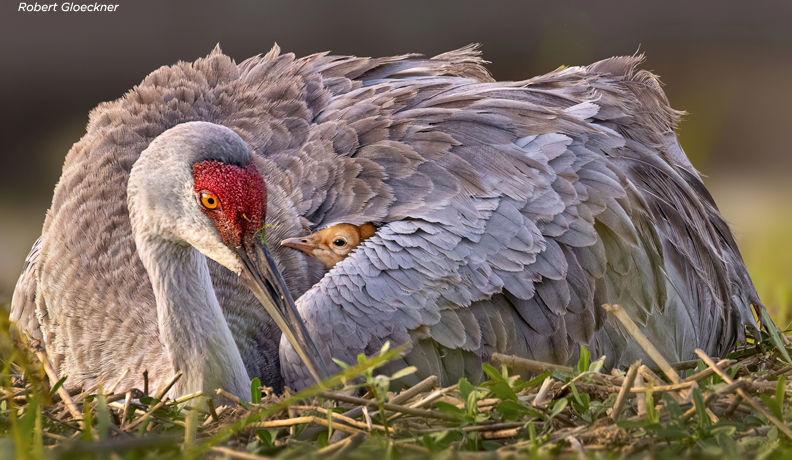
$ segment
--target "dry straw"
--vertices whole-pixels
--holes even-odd
[[[729,439],[761,439],[773,430],[792,439],[792,432],[785,423],[786,376],[792,370],[777,349],[757,346],[743,347],[730,359],[716,361],[697,349],[698,361],[672,364],[659,354],[619,305],[606,305],[602,307],[620,321],[650,358],[633,363],[627,370],[604,373],[586,358],[575,368],[494,353],[489,371],[491,380],[475,387],[465,380],[443,387],[434,375],[405,391],[378,395],[365,381],[375,375],[358,370],[358,391],[317,389],[279,396],[259,392],[257,404],[245,402],[222,388],[216,392],[227,405],[215,407],[202,392],[171,400],[166,395],[182,375],[176,374],[167,385],[149,397],[134,388],[113,394],[127,376],[123,373],[104,395],[75,394],[60,386],[51,400],[33,408],[42,416],[41,442],[44,447],[58,453],[159,452],[180,452],[185,456],[205,455],[246,459],[261,459],[285,449],[295,449],[294,457],[342,458],[361,448],[375,456],[378,449],[394,449],[406,456],[426,456],[440,449],[495,451],[494,456],[540,450],[577,456],[603,451],[619,451],[624,455],[643,450],[659,449],[700,436],[695,429],[721,426],[725,420],[743,422],[752,416],[754,421],[729,432]],[[32,405],[29,394],[32,389],[23,369],[15,369],[12,387],[5,387],[0,399],[21,415]],[[53,387],[60,378],[41,352],[37,355]],[[675,441],[667,437],[672,429],[691,436]],[[715,434],[711,439],[723,441],[725,454],[732,444]],[[184,422],[190,409],[198,420]],[[679,372],[698,366],[696,370],[683,377]],[[531,376],[532,381],[517,380],[518,375]],[[695,440],[687,444],[695,450]]]

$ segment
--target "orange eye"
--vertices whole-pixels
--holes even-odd
[[[214,210],[220,207],[220,203],[218,197],[214,194],[210,192],[204,192],[206,191],[200,193],[200,201],[203,207],[209,210]]]

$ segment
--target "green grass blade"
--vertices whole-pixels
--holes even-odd
[[[260,404],[262,395],[261,390],[261,381],[257,378],[253,378],[251,382],[251,402],[255,404]]]
[[[203,396],[196,399],[194,407],[190,408],[185,419],[185,429],[184,442],[182,447],[182,451],[188,458],[192,457],[196,446],[197,431],[198,427],[199,411],[208,409],[207,398]]]
[[[31,457],[34,459],[44,459],[43,429],[42,414],[40,404],[36,412],[31,451]]]
[[[585,346],[581,346],[580,358],[578,362],[577,367],[578,374],[589,371],[591,354],[590,353]]]
[[[64,376],[53,386],[50,392],[50,398],[54,397],[60,387],[61,387],[68,377],[69,376]]]
[[[92,412],[90,404],[84,401],[83,406],[83,417],[84,427],[81,436],[81,440],[85,442],[89,442],[93,441],[92,424]]]
[[[695,408],[698,420],[698,426],[703,429],[709,426],[711,421],[706,411],[706,407],[701,391],[697,388],[694,387],[693,392],[693,399]]]
[[[792,360],[784,345],[783,339],[781,338],[776,326],[765,309],[761,309],[763,322],[766,327],[768,334],[773,344],[779,351],[788,364],[792,365]]]
[[[111,417],[108,409],[107,400],[100,387],[98,391],[96,399],[97,403],[96,408],[97,427],[96,427],[98,435],[100,441],[106,441],[109,437],[110,424],[112,424]]]
[[[777,384],[776,393],[776,401],[778,405],[780,410],[782,410],[785,397],[786,379],[784,375],[781,375],[778,380]]]
[[[467,401],[470,394],[475,391],[473,385],[469,383],[469,381],[465,377],[459,379],[458,386],[463,401]]]

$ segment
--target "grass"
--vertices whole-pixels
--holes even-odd
[[[214,408],[201,393],[171,401],[162,398],[163,390],[145,396],[138,390],[118,394],[98,388],[71,395],[57,383],[51,388],[40,361],[11,342],[4,319],[0,341],[2,393],[0,400],[0,458],[39,459],[73,458],[78,459],[251,458],[313,459],[538,458],[784,458],[792,453],[790,424],[792,413],[787,377],[792,371],[783,337],[774,331],[757,344],[752,340],[717,365],[704,355],[697,361],[676,364],[662,373],[638,362],[625,371],[603,373],[601,360],[592,361],[585,347],[575,367],[558,366],[498,355],[482,368],[489,379],[478,385],[463,379],[448,388],[439,388],[434,377],[398,394],[390,391],[394,380],[415,371],[410,367],[390,376],[377,375],[376,368],[399,354],[400,350],[385,350],[370,359],[361,356],[354,366],[343,364],[344,370],[324,383],[293,394],[274,396],[254,379],[250,404],[227,394],[229,406]],[[63,399],[71,399],[76,409],[70,411]]]

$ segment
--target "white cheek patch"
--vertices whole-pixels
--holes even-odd
[[[184,230],[182,235],[187,242],[198,250],[205,256],[217,262],[238,275],[242,273],[243,267],[242,262],[236,254],[223,243],[216,231],[212,233],[196,231],[192,229]]]

